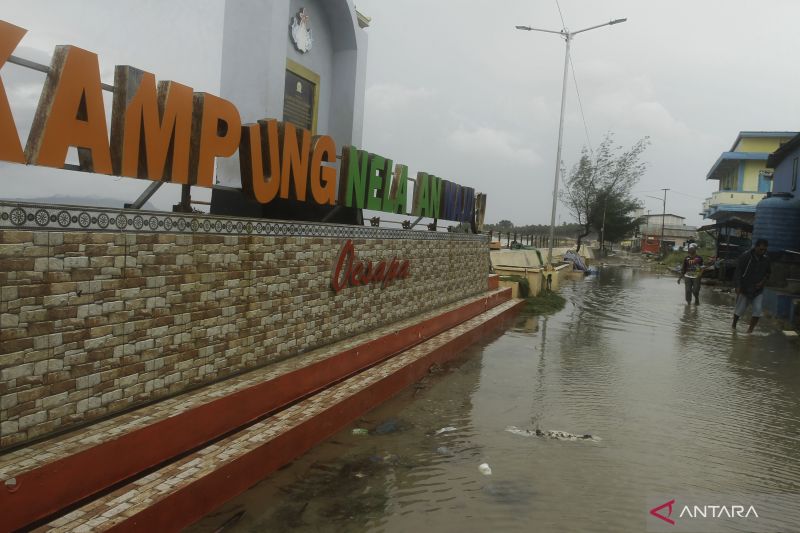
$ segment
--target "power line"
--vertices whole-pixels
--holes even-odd
[[[590,133],[587,121],[585,116],[578,84],[575,72],[574,65],[572,61],[572,57],[571,54],[569,59],[573,77],[580,112],[582,119],[587,140],[587,143],[589,147],[590,153],[594,156]]]
[[[695,196],[675,190],[671,190],[671,192],[687,197],[698,200],[705,200],[705,198]]]
[[[589,129],[584,110],[574,65],[571,53],[569,59],[572,75],[576,93],[587,142],[588,147],[591,155],[594,157],[594,152]],[[559,0],[555,0],[563,28],[566,29],[566,24],[561,7],[560,6]]]
[[[556,3],[559,13],[562,23],[562,27],[566,29],[566,25],[561,8],[558,0],[556,0]]]

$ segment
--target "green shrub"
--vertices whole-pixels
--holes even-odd
[[[556,292],[550,291],[543,291],[539,296],[526,298],[527,304],[525,310],[528,312],[535,314],[549,314],[554,313],[564,308],[566,301],[566,299]]]
[[[565,306],[566,300],[556,292],[544,290],[537,296],[531,296],[530,285],[526,277],[514,275],[501,275],[499,280],[517,282],[519,285],[519,297],[527,300],[525,311],[534,314],[550,314],[559,311]]]

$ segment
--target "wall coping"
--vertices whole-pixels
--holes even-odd
[[[4,201],[0,200],[0,230],[57,231],[67,232],[72,231],[118,233],[195,234],[279,237],[321,237],[351,239],[437,240],[452,241],[488,241],[487,235],[475,234],[380,228],[313,222],[304,222],[232,217],[204,214],[192,214],[146,211],[132,209],[74,206]]]

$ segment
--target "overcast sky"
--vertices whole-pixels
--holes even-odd
[[[587,126],[581,116],[573,75],[570,71],[562,158],[569,169],[578,159],[582,145],[596,146],[608,131],[625,147],[648,135],[653,143],[644,156],[650,167],[635,192],[649,210],[661,212],[660,189],[668,186],[667,211],[686,217],[689,224],[699,224],[702,200],[718,186],[704,177],[721,152],[729,150],[739,130],[800,130],[797,90],[800,73],[789,58],[800,46],[800,2],[793,0],[603,0],[559,0],[567,28],[575,30],[627,16],[628,22],[579,34],[572,43],[572,59]],[[518,24],[557,30],[562,27],[556,0],[359,0],[357,8],[371,18],[363,148],[407,164],[412,172],[426,171],[488,193],[487,223],[507,218],[518,224],[549,223],[565,44],[558,35],[514,30]],[[112,83],[114,64],[128,64],[218,95],[224,0],[4,0],[0,18],[30,30],[15,55],[47,63],[55,44],[73,44],[99,53],[103,80]],[[139,181],[1,165],[2,198],[59,194],[134,197],[147,185]],[[24,144],[44,76],[7,64],[1,71]],[[164,209],[176,201],[177,190],[156,195],[154,204]],[[559,208],[558,222],[570,220],[565,209]]]

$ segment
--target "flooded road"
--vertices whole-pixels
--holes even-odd
[[[431,375],[194,526],[193,531],[251,531],[646,531],[651,499],[680,498],[692,493],[768,495],[776,505],[797,507],[800,484],[800,343],[784,337],[769,320],[762,320],[754,336],[730,331],[733,297],[703,288],[700,306],[687,306],[674,278],[621,267],[605,269],[599,277],[565,282],[561,291],[568,301],[564,310],[550,317],[520,317],[514,327],[468,350],[460,360]],[[535,429],[593,435],[593,439],[561,440],[535,435]],[[478,471],[483,462],[492,469],[489,477]]]

